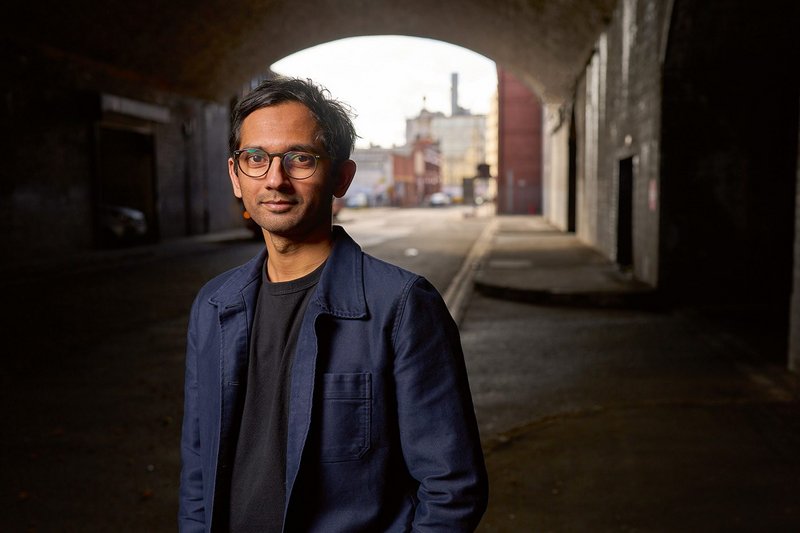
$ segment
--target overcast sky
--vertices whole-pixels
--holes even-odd
[[[426,97],[426,109],[450,114],[450,84],[452,71],[459,73],[459,105],[476,113],[487,113],[497,82],[495,63],[486,57],[460,47],[434,40],[399,36],[375,36],[350,38],[331,42],[301,51],[285,58],[272,65],[271,69],[280,74],[309,78],[329,89],[334,97],[350,105],[356,114],[354,122],[359,136],[357,146],[367,146],[372,143],[387,147],[393,144],[402,145],[405,141],[405,119],[417,116]]]

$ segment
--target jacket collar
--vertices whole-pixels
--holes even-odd
[[[208,298],[211,304],[225,308],[238,304],[241,300],[241,295],[246,291],[253,288],[255,283],[256,288],[260,282],[267,253],[266,246],[254,257],[243,265],[235,269],[232,275]]]
[[[367,313],[363,280],[363,256],[361,248],[340,226],[333,226],[333,248],[324,268],[313,300],[324,312],[339,318],[356,319],[365,317]],[[239,304],[243,293],[247,292],[260,282],[264,263],[268,254],[265,247],[252,259],[234,271],[232,276],[209,297],[210,303],[225,308]]]
[[[338,318],[355,319],[366,317],[367,311],[364,291],[363,270],[363,256],[361,248],[340,226],[333,226],[333,248],[322,273],[315,296],[315,301],[322,311]]]

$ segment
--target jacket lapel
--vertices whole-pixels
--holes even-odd
[[[319,341],[318,336],[326,333],[321,330],[325,314],[340,319],[359,319],[367,317],[363,278],[363,258],[360,246],[351,239],[341,227],[333,226],[334,246],[324,268],[313,297],[309,304],[301,325],[291,376],[291,380],[286,467],[287,494],[286,505],[288,510],[292,492],[300,467],[303,452],[311,424],[314,399]]]
[[[363,277],[363,259],[361,249],[341,227],[335,226],[333,248],[301,324],[291,376],[287,452],[286,456],[287,510],[299,470],[303,451],[310,428],[313,409],[318,351],[318,336],[326,333],[320,330],[325,315],[340,319],[361,319],[367,316]],[[220,385],[219,446],[215,471],[229,473],[236,440],[234,422],[238,419],[242,398],[240,385],[246,378],[250,336],[266,253],[265,249],[236,272],[208,301],[218,307],[220,342]],[[215,483],[219,489],[223,480],[218,478]]]
[[[219,358],[220,370],[220,410],[218,414],[219,436],[215,467],[213,471],[217,473],[215,494],[219,494],[219,489],[227,486],[237,439],[235,423],[238,419],[243,399],[243,388],[239,385],[246,379],[250,332],[253,323],[257,299],[267,248],[245,264],[221,287],[208,300],[218,308],[220,348]]]

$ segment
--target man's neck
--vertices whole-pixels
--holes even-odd
[[[294,241],[265,231],[265,239],[268,255],[266,268],[269,280],[273,282],[282,282],[298,279],[312,272],[323,263],[328,257],[332,248],[332,235],[330,231],[323,234],[306,239],[301,242]]]

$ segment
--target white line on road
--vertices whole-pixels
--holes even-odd
[[[473,287],[472,286],[475,274],[486,254],[497,227],[497,219],[492,218],[473,245],[460,269],[448,287],[444,295],[445,302],[456,323],[460,324],[461,319]]]

